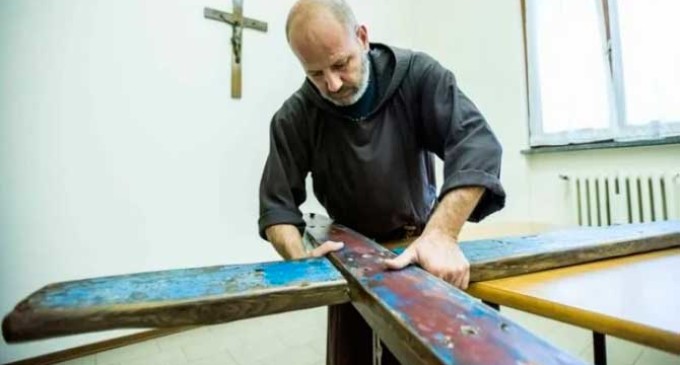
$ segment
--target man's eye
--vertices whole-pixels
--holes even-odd
[[[338,70],[342,70],[346,68],[349,62],[349,60],[346,60],[342,62],[335,65],[334,64],[334,69]]]
[[[318,77],[322,76],[322,72],[318,71],[313,71],[315,72],[309,72],[308,75],[312,78],[318,78]]]

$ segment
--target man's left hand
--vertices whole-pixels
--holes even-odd
[[[469,281],[470,266],[468,261],[459,247],[456,239],[448,235],[434,231],[423,235],[414,241],[402,254],[395,258],[384,260],[387,267],[394,270],[399,270],[413,263],[417,263],[427,271],[436,276],[463,290],[467,288]]]

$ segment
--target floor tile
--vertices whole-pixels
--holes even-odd
[[[144,356],[121,362],[121,365],[185,365],[188,363],[186,357],[183,352],[179,349],[174,349],[170,350],[164,350],[158,353],[150,355]]]
[[[226,349],[239,364],[246,365],[256,363],[264,359],[273,354],[280,353],[286,350],[286,346],[282,342],[279,335],[275,333],[271,333],[267,331],[266,327],[260,327],[261,333],[257,336],[240,338],[239,341],[227,341],[225,344]]]
[[[661,351],[656,349],[646,348],[642,353],[635,363],[635,365],[680,365],[680,355],[676,355]]]
[[[610,336],[606,336],[606,344],[608,365],[633,365],[641,355],[645,347],[634,343]]]
[[[227,347],[226,343],[228,340],[224,338],[213,338],[201,343],[194,343],[187,345],[181,346],[181,350],[185,355],[187,360],[192,361],[199,360],[213,356],[223,352],[227,351]],[[239,339],[239,344],[241,343]]]
[[[59,363],[57,364],[62,365],[96,365],[96,356],[94,355],[84,357],[80,358]]]
[[[587,363],[589,364],[593,364],[594,362],[594,351],[592,345],[591,346],[587,346],[579,353],[578,357],[583,360]],[[614,364],[609,364],[612,365]]]
[[[219,352],[221,353],[214,354],[208,357],[198,360],[192,361],[187,364],[191,365],[246,365],[246,363],[238,364],[234,359],[229,353],[225,352]]]
[[[271,364],[282,365],[320,365],[325,363],[325,358],[320,355],[309,346],[293,346],[295,347],[290,347],[279,353],[273,353],[257,362],[256,365],[267,365]]]
[[[132,345],[123,347],[99,353],[96,356],[96,365],[110,365],[140,358],[159,353],[160,349],[155,340],[151,340]]]
[[[164,351],[179,348],[179,347],[194,344],[200,344],[210,340],[210,339],[214,338],[213,334],[208,327],[200,327],[195,329],[190,330],[162,337],[156,340],[160,349]]]
[[[544,339],[563,350],[577,357],[586,347],[592,346],[592,335],[591,331],[565,324],[557,324],[549,330],[540,332],[540,334]]]

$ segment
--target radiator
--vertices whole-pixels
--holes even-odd
[[[648,222],[675,219],[680,219],[680,173],[623,173],[592,175],[559,175],[562,179],[568,182],[567,197],[570,203],[569,208],[578,224],[584,226],[605,226],[615,224]]]

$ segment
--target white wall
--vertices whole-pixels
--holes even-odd
[[[431,53],[456,74],[460,86],[480,108],[499,138],[504,148],[502,180],[508,194],[507,207],[502,211],[490,217],[486,223],[502,221],[533,221],[564,224],[574,223],[575,216],[564,203],[565,184],[557,177],[561,174],[581,172],[585,173],[623,170],[628,171],[679,171],[680,145],[628,148],[624,149],[566,152],[528,156],[519,153],[528,146],[528,128],[526,104],[526,93],[522,30],[521,0],[429,0],[427,6],[418,7],[414,13],[424,26],[417,27],[413,42],[418,47]]]
[[[8,313],[19,300],[48,283],[91,277],[152,270],[279,259],[271,247],[257,237],[257,194],[261,170],[268,151],[268,126],[271,115],[303,81],[303,73],[286,45],[283,29],[287,12],[293,1],[246,0],[245,15],[269,22],[268,34],[245,29],[243,52],[243,100],[230,99],[230,27],[202,17],[204,6],[230,11],[231,1],[155,0],[5,0],[0,3],[0,314]],[[370,37],[407,47],[411,45],[411,1],[352,1],[358,16],[368,24]],[[25,358],[130,332],[110,332],[16,345],[0,344],[0,363]],[[310,209],[319,210],[318,203],[310,202]]]
[[[521,35],[520,0],[485,0],[469,1],[431,0],[428,5],[418,8],[417,18],[427,19],[427,26],[418,27],[414,44],[430,53],[442,63],[453,71],[461,88],[481,110],[502,144],[504,151],[501,178],[507,194],[507,204],[505,209],[489,217],[487,221],[510,220],[520,220],[530,214],[527,200],[528,188],[526,181],[527,161],[518,155],[520,149],[524,148],[527,135],[523,55],[521,51]],[[520,175],[524,178],[518,179],[513,177]]]
[[[287,11],[293,1],[248,0],[245,4],[245,15],[269,22],[270,33],[244,32],[244,99],[230,100],[230,31],[227,26],[202,18],[203,5],[228,10],[229,1],[153,0],[3,0],[0,5],[0,313],[7,313],[17,301],[47,283],[88,277],[150,270],[278,259],[271,248],[256,237],[257,186],[268,147],[268,119],[286,97],[300,85],[303,76],[284,39],[283,28]],[[563,223],[569,218],[560,198],[559,173],[576,170],[677,168],[680,146],[550,154],[528,157],[518,152],[527,146],[527,122],[520,7],[520,0],[429,0],[426,5],[408,0],[353,1],[358,17],[368,24],[371,39],[427,51],[455,72],[461,87],[485,113],[505,149],[502,179],[508,193],[508,208],[490,218],[489,222],[530,220]],[[0,344],[0,361],[10,361],[114,336],[120,331],[17,345]],[[319,210],[318,203],[310,202],[308,209]]]

